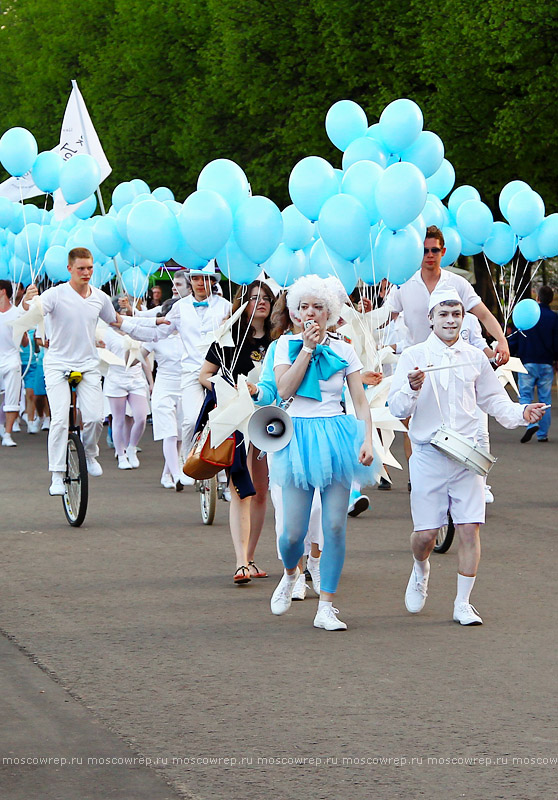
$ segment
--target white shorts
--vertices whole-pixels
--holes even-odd
[[[447,523],[447,514],[449,510],[455,524],[484,523],[485,519],[484,479],[442,454],[430,444],[413,444],[413,450],[409,463],[409,472],[412,489],[411,494],[411,512],[415,531],[436,529]]]
[[[131,371],[127,373],[113,374],[109,371],[104,380],[103,390],[106,397],[126,397],[130,394],[135,394],[149,398],[149,390],[146,378],[143,372],[139,375]]]
[[[11,365],[7,364],[0,367],[0,392],[4,392],[3,412],[14,412],[20,410],[20,400],[22,381],[21,365],[19,361]]]
[[[171,394],[158,388],[156,379],[151,399],[151,407],[153,426],[153,439],[156,441],[169,437],[176,436],[181,440],[182,428],[182,403],[180,394]]]

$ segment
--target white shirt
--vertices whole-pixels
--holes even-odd
[[[422,278],[420,268],[411,278],[399,287],[391,287],[387,300],[392,311],[405,314],[405,323],[409,333],[408,343],[412,345],[426,340],[430,333],[430,321],[428,317],[428,307],[430,299],[430,293]],[[466,312],[468,312],[482,301],[467,280],[460,276],[442,269],[440,278],[435,289],[440,289],[444,284],[454,287],[460,295]]]
[[[0,365],[4,368],[11,368],[18,367],[21,363],[19,347],[14,344],[13,337],[13,328],[6,323],[13,321],[23,313],[22,306],[17,307],[13,305],[7,310],[0,313]]]
[[[410,347],[402,353],[395,373],[388,398],[388,406],[393,415],[402,420],[410,416],[409,435],[412,442],[420,444],[429,442],[442,423],[474,442],[478,428],[478,419],[475,414],[476,405],[496,418],[500,424],[507,428],[514,428],[526,424],[523,418],[523,406],[512,402],[497,378],[487,358],[481,350],[459,339],[450,348],[432,332],[425,342]],[[414,391],[409,384],[408,373],[416,368],[451,363],[451,361],[464,366],[426,373],[425,380],[421,390]],[[436,385],[438,400],[433,387],[434,381]]]
[[[362,365],[356,354],[352,345],[342,340],[326,336],[323,343],[328,343],[330,348],[339,356],[348,362],[348,366],[337,372],[327,381],[318,381],[322,397],[322,401],[296,395],[291,405],[287,410],[291,417],[325,417],[336,416],[344,413],[341,403],[343,389],[346,376],[361,370]],[[289,342],[302,340],[302,334],[296,336],[284,335],[278,339],[275,353],[274,368],[280,365],[289,365],[293,363],[289,357]]]
[[[176,333],[168,337],[159,341],[145,343],[144,348],[147,352],[153,352],[157,365],[157,371],[155,381],[155,386],[160,389],[169,393],[180,394],[180,385],[181,361],[184,350],[182,342],[179,335]]]
[[[468,312],[465,313],[460,333],[460,338],[464,341],[482,350],[488,347],[488,345],[482,334],[481,324],[476,316]]]
[[[219,295],[212,295],[207,298],[207,306],[194,307],[194,298],[192,294],[175,303],[165,318],[172,324],[159,326],[153,340],[157,341],[164,338],[177,331],[182,341],[183,349],[181,363],[183,372],[199,372],[204,362],[207,348],[200,347],[207,333],[215,333],[223,321],[231,312],[231,303]]]
[[[45,368],[89,370],[98,368],[99,360],[95,343],[95,331],[99,317],[109,324],[116,320],[116,313],[108,295],[91,285],[91,292],[85,299],[66,282],[45,291],[40,297],[43,310],[48,321],[49,337],[49,346],[44,359]]]

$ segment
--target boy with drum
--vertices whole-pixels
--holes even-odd
[[[388,399],[389,410],[400,419],[411,417],[409,431],[413,452],[409,463],[411,483],[411,509],[414,530],[410,538],[414,563],[405,596],[406,609],[411,613],[419,613],[425,605],[430,568],[429,560],[439,528],[447,522],[448,508],[452,515],[459,541],[457,593],[454,604],[453,620],[463,625],[481,625],[483,620],[469,601],[480,558],[480,526],[485,520],[484,482],[482,477],[439,451],[430,443],[442,424],[469,440],[473,449],[478,426],[476,406],[495,417],[504,427],[513,428],[540,420],[544,413],[545,404],[537,403],[523,406],[513,403],[497,379],[484,353],[459,337],[465,309],[455,288],[446,285],[432,291],[429,304],[429,317],[432,331],[426,340],[405,350],[399,361]]]

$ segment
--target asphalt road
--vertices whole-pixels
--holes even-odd
[[[140,469],[119,473],[103,440],[104,477],[91,481],[90,507],[81,529],[67,526],[59,499],[47,495],[46,435],[18,434],[19,447],[0,452],[2,570],[0,604],[0,796],[9,800],[101,800],[162,800],[176,798],[326,799],[461,798],[555,798],[558,755],[555,715],[556,679],[556,546],[558,447],[551,430],[551,442],[519,445],[520,431],[505,431],[491,421],[492,449],[499,459],[490,477],[496,498],[483,533],[483,558],[472,600],[486,621],[482,627],[462,628],[451,621],[456,575],[456,545],[444,556],[434,556],[429,598],[424,613],[414,618],[404,610],[403,595],[411,565],[408,541],[410,526],[406,473],[395,473],[392,492],[369,491],[372,509],[348,524],[347,558],[336,603],[350,630],[332,634],[311,627],[317,599],[311,594],[281,619],[271,616],[268,600],[280,575],[270,510],[257,559],[271,577],[240,587],[232,585],[233,562],[226,503],[220,502],[214,526],[201,525],[198,498],[191,488],[179,494],[160,487],[161,453],[145,434]]]

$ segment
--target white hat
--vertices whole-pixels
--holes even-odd
[[[218,267],[217,267],[215,259],[211,259],[205,267],[196,269],[189,269],[189,275],[201,275],[216,279],[218,282],[221,278],[221,273]]]
[[[463,305],[463,302],[459,294],[455,288],[451,286],[439,288],[437,288],[431,293],[429,303],[428,310],[429,314],[435,306],[444,301],[455,301]]]

